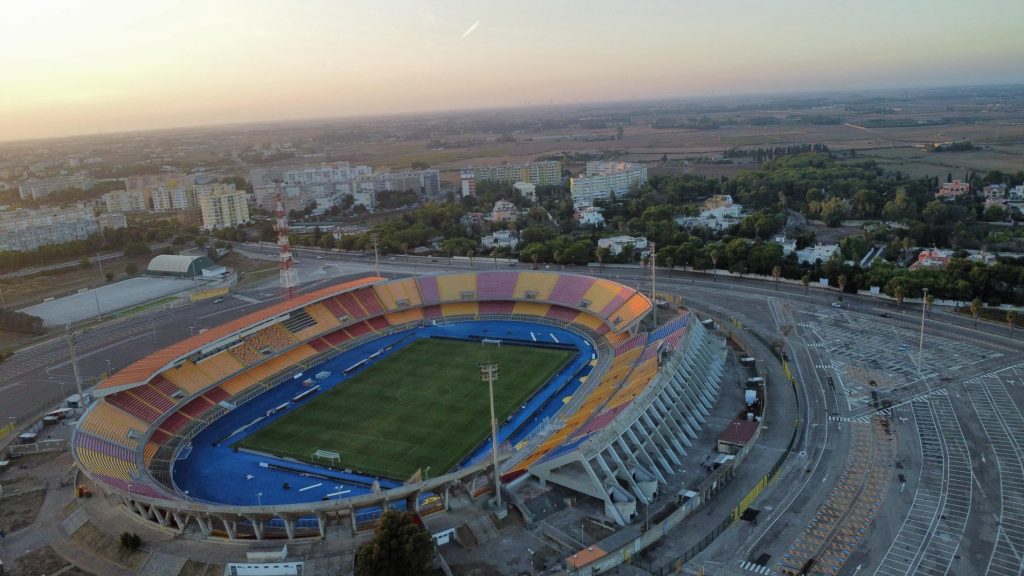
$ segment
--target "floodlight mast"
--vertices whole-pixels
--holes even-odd
[[[496,432],[497,428],[494,403],[493,382],[498,376],[500,368],[499,363],[495,362],[484,362],[480,364],[480,371],[482,380],[488,382],[489,392],[490,414],[491,419],[492,455],[492,460],[494,471],[494,480],[496,496],[496,507],[499,512],[502,510],[502,502],[500,478],[500,474],[498,464],[498,445]]]

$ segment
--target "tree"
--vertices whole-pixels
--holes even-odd
[[[427,530],[415,524],[412,514],[388,509],[382,513],[375,529],[373,539],[359,548],[356,553],[355,566],[355,576],[417,576],[427,573],[434,554],[431,536]]]
[[[717,282],[717,272],[718,254],[717,250],[712,250],[710,254],[711,259],[713,264],[713,280]]]
[[[974,327],[977,327],[977,322],[981,311],[982,303],[979,298],[975,298],[969,303],[969,308],[973,319]]]
[[[126,531],[121,533],[120,538],[120,543],[123,548],[131,552],[137,551],[141,546],[141,538],[135,533]]]
[[[88,256],[83,255],[80,259],[79,264],[81,269],[88,269],[92,266],[92,262]]]
[[[804,274],[801,278],[801,281],[805,289],[805,295],[810,293],[809,292],[810,277],[808,274]]]
[[[839,276],[838,281],[838,286],[840,294],[840,299],[842,298],[842,294],[845,293],[845,289],[848,281],[847,276],[844,274]]]
[[[1012,335],[1016,320],[1018,314],[1016,310],[1008,310],[1006,314],[1006,318],[1010,334]]]
[[[604,268],[604,261],[608,256],[610,252],[609,247],[598,247],[595,252],[596,258],[599,264],[602,269]]]
[[[114,272],[107,270],[109,271],[105,271],[104,275],[107,283],[113,282],[112,281],[114,277]]]
[[[135,276],[139,271],[138,265],[133,262],[129,262],[125,267],[124,271],[127,275],[131,276]]]
[[[778,290],[779,285],[779,281],[782,273],[782,269],[780,265],[775,265],[772,269],[771,273],[775,283],[776,290]]]
[[[902,307],[905,294],[902,284],[900,284],[895,286],[893,293],[898,305],[898,309],[902,311]]]
[[[927,294],[925,298],[925,306],[926,312],[930,312],[933,306],[935,298],[933,294]]]

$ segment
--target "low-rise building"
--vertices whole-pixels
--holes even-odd
[[[819,261],[825,262],[831,259],[835,254],[839,252],[839,246],[836,244],[829,244],[827,245],[820,244],[795,251],[799,263],[804,264],[812,265]]]
[[[598,227],[604,226],[605,222],[602,211],[600,208],[592,206],[582,206],[575,211],[575,216],[581,226],[586,225]]]
[[[491,220],[494,222],[506,222],[514,220],[518,217],[519,211],[515,204],[505,200],[500,200],[495,203],[491,213]]]
[[[648,240],[643,237],[634,237],[623,235],[598,239],[598,248],[607,248],[612,256],[618,256],[627,246],[632,247],[634,251],[639,252],[646,250],[648,246]]]
[[[492,249],[496,247],[506,247],[515,250],[519,242],[518,238],[515,233],[507,230],[500,230],[481,238],[481,245],[485,248]]]
[[[971,184],[963,182],[954,179],[952,182],[943,183],[935,195],[936,198],[944,200],[955,200],[970,193],[971,189]]]
[[[924,250],[918,254],[917,260],[910,265],[910,270],[922,269],[939,269],[944,268],[948,265],[949,261],[952,256],[952,251],[948,250],[943,250],[936,248]]]

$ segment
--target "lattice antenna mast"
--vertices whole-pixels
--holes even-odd
[[[289,228],[282,200],[281,187],[278,183],[276,197],[276,230],[278,239],[280,268],[280,283],[286,299],[291,299],[293,295],[293,288],[298,285],[298,280],[293,261],[289,240]]]
[[[650,255],[651,273],[651,300],[654,305],[653,308],[653,313],[654,325],[657,326],[657,316],[656,283],[656,247],[654,242],[650,242],[651,251]]]

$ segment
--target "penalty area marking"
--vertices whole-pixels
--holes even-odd
[[[322,483],[318,483],[299,489],[299,492],[303,492],[312,489],[322,486]]]

